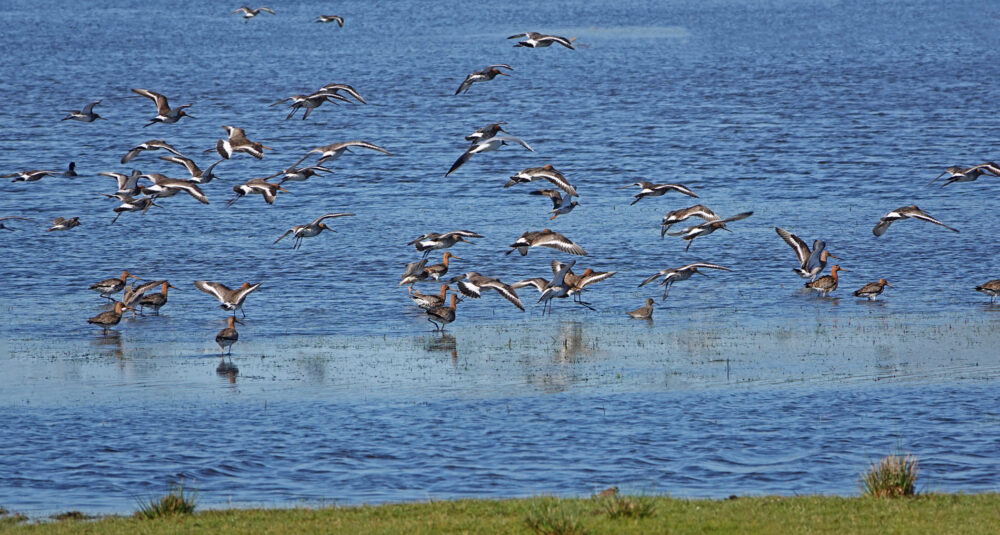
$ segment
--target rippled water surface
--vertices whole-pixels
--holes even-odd
[[[0,505],[38,515],[54,511],[129,512],[136,497],[162,493],[172,479],[185,478],[207,506],[408,500],[457,496],[580,495],[611,485],[683,496],[857,492],[857,475],[869,461],[899,448],[918,454],[927,490],[998,490],[998,330],[1000,310],[972,288],[1000,275],[995,176],[943,188],[927,183],[946,167],[996,160],[998,36],[986,30],[1000,15],[995,2],[682,1],[431,3],[295,2],[245,23],[216,2],[97,2],[73,11],[56,2],[9,0],[0,5],[0,36],[9,50],[0,66],[0,173],[76,165],[80,176],[0,184],[0,216],[31,216],[0,232],[0,405]],[[396,284],[404,264],[419,257],[406,243],[424,232],[470,229],[486,237],[454,248],[453,270],[483,272],[509,281],[549,275],[549,261],[568,257],[550,248],[503,256],[520,233],[546,227],[560,231],[589,252],[576,266],[619,272],[585,293],[594,311],[563,301],[544,319],[530,289],[521,292],[529,311],[520,312],[495,295],[462,302],[447,335],[437,335]],[[140,170],[182,178],[181,169],[147,151],[125,166],[118,159],[140,141],[163,138],[205,167],[224,124],[237,126],[273,149],[260,162],[242,153],[218,165],[205,206],[182,194],[110,225],[114,182],[97,172]],[[127,318],[107,336],[84,321],[104,305],[87,286],[124,270],[177,285],[160,317]],[[359,138],[385,146],[394,157],[360,149],[331,163],[333,174],[288,185],[272,207],[254,195],[225,208],[233,185],[283,169],[313,147]],[[806,296],[775,226],[827,242],[847,271],[833,299]],[[239,375],[218,376],[215,337],[226,315],[191,282],[263,282],[248,302],[233,356]],[[700,201],[724,217],[752,209],[755,215],[692,244],[658,236],[662,214]],[[548,163],[563,172],[581,194],[578,209],[549,222],[547,199],[529,195],[536,184],[501,187],[518,170]],[[623,316],[659,290],[636,287],[650,273],[701,260],[733,268],[678,283],[647,324]],[[333,82],[353,84],[370,104],[325,104],[304,121],[271,102]],[[465,148],[462,136],[493,120],[532,144],[476,156],[446,179],[444,173]],[[294,252],[287,241],[271,243],[288,228],[332,211],[356,212]],[[914,203],[961,232],[905,220],[876,240],[870,230],[886,211]],[[155,108],[129,88],[164,92],[173,105],[192,103],[190,120],[144,128]],[[615,189],[638,180],[683,183],[701,198],[671,194],[630,205],[634,191]],[[536,30],[574,37],[577,50],[514,48],[507,35]],[[465,74],[493,63],[510,63],[512,73],[453,96]],[[858,302],[849,292],[882,276],[895,284],[879,302]],[[104,121],[87,124],[58,119],[97,98]],[[53,217],[80,216],[82,225],[68,232],[43,232]],[[346,19],[345,28],[309,22],[331,9]]]

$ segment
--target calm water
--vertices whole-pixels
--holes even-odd
[[[78,164],[79,177],[0,185],[0,214],[35,217],[1,236],[0,402],[8,425],[0,429],[0,505],[32,513],[71,509],[128,513],[135,497],[163,491],[170,480],[186,476],[207,505],[410,500],[432,497],[587,493],[610,484],[683,496],[723,496],[734,493],[855,493],[861,467],[898,446],[919,455],[930,490],[998,490],[997,333],[1000,310],[971,288],[1000,275],[993,204],[998,178],[940,188],[926,184],[945,167],[997,159],[992,135],[1000,92],[994,73],[1000,38],[986,31],[948,32],[1000,16],[993,2],[792,2],[680,1],[337,4],[345,28],[308,22],[331,8],[317,2],[281,5],[244,25],[230,8],[183,1],[166,8],[125,1],[71,12],[55,2],[12,0],[0,4],[0,35],[11,51],[0,65],[0,173]],[[520,233],[549,226],[589,251],[576,265],[619,273],[586,294],[596,311],[558,302],[550,319],[518,311],[494,295],[463,302],[448,337],[436,336],[396,284],[403,265],[418,257],[405,243],[425,232],[470,228],[486,238],[455,247],[454,271],[477,270],[510,281],[547,274],[554,250],[532,250],[527,257],[502,254]],[[131,146],[163,138],[205,167],[222,125],[235,125],[274,149],[261,162],[242,154],[217,166],[208,207],[180,194],[145,215],[125,214],[111,226],[114,182],[95,173],[132,169],[117,162]],[[124,270],[177,285],[162,316],[126,320],[107,338],[84,321],[103,305],[88,285]],[[397,156],[359,150],[332,163],[333,174],[289,185],[272,207],[254,195],[225,208],[233,185],[283,169],[310,148],[358,138],[378,143]],[[197,279],[264,284],[248,301],[233,360],[242,370],[234,382],[215,375],[215,336],[226,315],[190,283]],[[773,231],[775,226],[827,242],[846,269],[837,300],[803,295],[791,251]],[[756,215],[693,244],[658,237],[662,214],[697,202],[725,216],[752,209]],[[549,222],[547,200],[527,194],[534,186],[500,187],[515,171],[548,163],[562,171],[580,191],[580,208]],[[628,321],[622,314],[658,291],[635,288],[650,273],[699,260],[734,268],[676,285],[651,324]],[[512,147],[475,157],[447,179],[444,173],[465,147],[461,137],[492,120],[531,143],[536,153]],[[323,105],[304,122],[269,103],[334,82],[352,84],[370,104]],[[289,227],[330,211],[356,212],[298,250],[272,242]],[[194,119],[144,128],[154,106],[128,92],[136,86],[162,92],[176,105],[191,102]],[[913,203],[962,232],[906,220],[876,240],[870,230],[888,210]],[[629,206],[634,192],[616,187],[646,180],[683,183],[701,195],[697,201],[671,194]],[[504,37],[531,29],[577,37],[578,50],[513,48]],[[493,63],[510,63],[514,72],[453,96],[465,74]],[[883,302],[859,303],[848,292],[883,276],[894,283]],[[145,152],[128,165],[181,178],[180,168],[156,159],[163,152]],[[86,124],[58,119],[97,98],[106,121]],[[83,225],[68,232],[44,233],[46,219],[79,215]]]

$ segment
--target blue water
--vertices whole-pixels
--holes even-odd
[[[12,0],[0,4],[0,36],[10,51],[0,65],[0,173],[77,164],[80,177],[0,184],[0,214],[33,217],[2,233],[0,398],[9,424],[1,432],[0,505],[38,512],[71,508],[127,513],[136,495],[163,490],[171,479],[188,475],[208,504],[287,504],[298,500],[379,501],[467,495],[584,494],[607,483],[701,497],[735,493],[856,492],[856,474],[868,460],[900,446],[922,455],[933,490],[996,490],[996,415],[983,412],[983,400],[996,399],[995,308],[972,287],[1000,276],[993,207],[997,178],[943,187],[926,184],[946,167],[996,160],[992,135],[1000,89],[993,74],[1000,38],[971,24],[1000,17],[1000,5],[990,2],[680,1],[337,4],[345,28],[308,22],[331,7],[307,2],[278,6],[246,24],[228,7],[188,1],[162,7],[143,2],[94,3],[73,11],[56,2]],[[406,243],[424,232],[470,229],[486,237],[454,248],[454,272],[474,270],[510,281],[546,275],[557,251],[537,248],[524,257],[502,254],[522,232],[555,228],[588,250],[576,266],[619,272],[585,294],[595,311],[560,301],[547,319],[536,305],[523,314],[495,295],[460,303],[451,338],[439,338],[397,285],[403,265],[419,257]],[[180,193],[144,215],[124,214],[111,226],[114,182],[96,173],[133,169],[183,177],[182,169],[148,151],[124,167],[120,157],[138,142],[163,138],[205,167],[224,124],[244,127],[249,137],[273,148],[260,162],[242,153],[218,166],[204,206]],[[102,300],[86,287],[123,270],[178,285],[161,316],[125,320],[107,337],[84,320],[101,311]],[[313,147],[357,138],[385,146],[395,157],[361,149],[331,163],[333,174],[290,185],[272,207],[254,195],[225,208],[233,185],[283,169]],[[234,384],[214,376],[215,337],[226,315],[191,281],[263,282],[249,298],[233,360],[242,369]],[[810,241],[822,237],[848,270],[833,300],[803,294],[791,250],[773,232],[777,225]],[[703,202],[724,217],[752,209],[755,215],[692,244],[658,235],[664,212]],[[580,192],[580,207],[550,222],[548,200],[530,195],[535,183],[502,189],[508,175],[548,162],[564,173]],[[623,316],[659,291],[636,285],[652,272],[700,260],[733,268],[677,284],[649,326]],[[333,82],[352,84],[370,104],[323,105],[304,122],[271,102]],[[461,137],[494,120],[533,146],[477,155],[447,179],[442,175],[466,147]],[[287,228],[332,211],[356,212],[294,252],[287,241],[271,245]],[[155,108],[128,90],[138,87],[165,93],[174,106],[191,102],[194,119],[143,128]],[[914,221],[898,222],[878,240],[870,230],[886,211],[914,203],[961,233]],[[634,191],[615,188],[639,180],[682,183],[700,194],[697,200],[673,194],[629,206]],[[514,48],[504,37],[533,29],[577,38],[577,50]],[[511,76],[473,85],[468,94],[452,95],[467,73],[493,63],[512,64]],[[848,292],[883,276],[894,284],[881,303],[859,303]],[[66,113],[96,99],[105,122],[59,122]],[[82,225],[67,232],[43,232],[53,217],[80,216]],[[735,363],[728,374],[712,362]]]

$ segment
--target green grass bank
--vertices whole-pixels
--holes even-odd
[[[132,517],[105,517],[93,520],[22,521],[9,514],[0,521],[0,533],[63,534],[296,534],[323,533],[428,535],[446,533],[520,534],[721,533],[862,533],[897,534],[943,533],[996,534],[1000,528],[1000,494],[927,494],[914,497],[887,499],[864,497],[748,497],[725,500],[694,500],[659,497],[626,496],[565,499],[547,497],[499,500],[464,500],[349,507],[231,510],[207,510],[188,515],[175,515],[152,519]]]

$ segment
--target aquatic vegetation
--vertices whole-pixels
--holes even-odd
[[[872,463],[867,471],[862,476],[862,488],[865,495],[880,498],[891,498],[917,495],[915,484],[918,474],[918,461],[912,454],[905,455],[893,454],[882,459],[877,463]]]
[[[183,482],[171,484],[168,494],[158,498],[151,497],[146,500],[137,499],[139,510],[134,513],[137,518],[152,519],[168,516],[189,515],[193,513],[196,507],[196,493],[185,493],[185,488]]]

